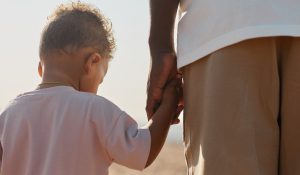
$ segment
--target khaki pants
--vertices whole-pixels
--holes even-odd
[[[188,167],[188,174],[195,175],[300,175],[300,38],[284,37],[271,37],[247,40],[222,49],[183,68],[185,108],[184,117],[184,131],[185,151]]]

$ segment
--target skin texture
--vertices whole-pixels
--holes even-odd
[[[146,109],[148,120],[152,118],[155,112],[161,104],[166,85],[170,80],[175,78],[178,74],[177,67],[177,61],[176,54],[174,50],[174,24],[179,3],[179,0],[150,0],[151,16],[151,24],[149,40],[149,44],[151,56],[151,67],[149,75],[148,83],[147,96],[147,104]],[[180,93],[180,99],[178,103],[178,108],[176,112],[177,117],[183,107],[183,102],[182,93]],[[179,123],[178,119],[174,119],[172,123]],[[182,92],[182,85],[179,85],[179,91]]]

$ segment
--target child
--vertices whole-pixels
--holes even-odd
[[[114,42],[110,27],[105,19],[97,9],[82,3],[74,3],[66,5],[62,5],[57,9],[42,33],[40,45],[40,58],[39,71],[42,81],[36,90],[22,94],[12,101],[0,114],[1,168],[0,174],[7,175],[97,175],[108,174],[108,168],[113,161],[131,168],[141,170],[150,165],[159,153],[164,142],[170,125],[176,113],[178,101],[178,95],[176,87],[180,84],[178,79],[172,80],[166,87],[162,103],[146,127],[139,129],[135,121],[123,111],[105,98],[95,95],[99,85],[103,80],[108,67],[108,63],[114,49]]]

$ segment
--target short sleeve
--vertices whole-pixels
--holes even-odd
[[[140,170],[144,169],[145,165],[146,165],[150,150],[151,142],[151,138],[149,129],[145,128],[145,129],[138,128],[137,123],[130,116],[123,112],[116,121],[112,129],[107,138],[106,142],[106,146],[107,152],[113,161],[117,163],[128,167],[132,169]]]

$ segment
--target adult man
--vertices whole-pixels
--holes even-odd
[[[185,152],[188,169],[188,174],[197,175],[273,175],[277,174],[286,175],[300,175],[300,107],[300,70],[300,1],[295,0],[183,0],[151,0],[151,26],[149,42],[152,59],[152,65],[149,80],[147,107],[148,118],[152,115],[160,101],[164,86],[171,77],[176,75],[176,65],[183,71],[185,107],[184,118],[184,130]],[[173,30],[176,11],[179,4],[182,15],[178,28],[178,42],[177,63],[173,42]]]

